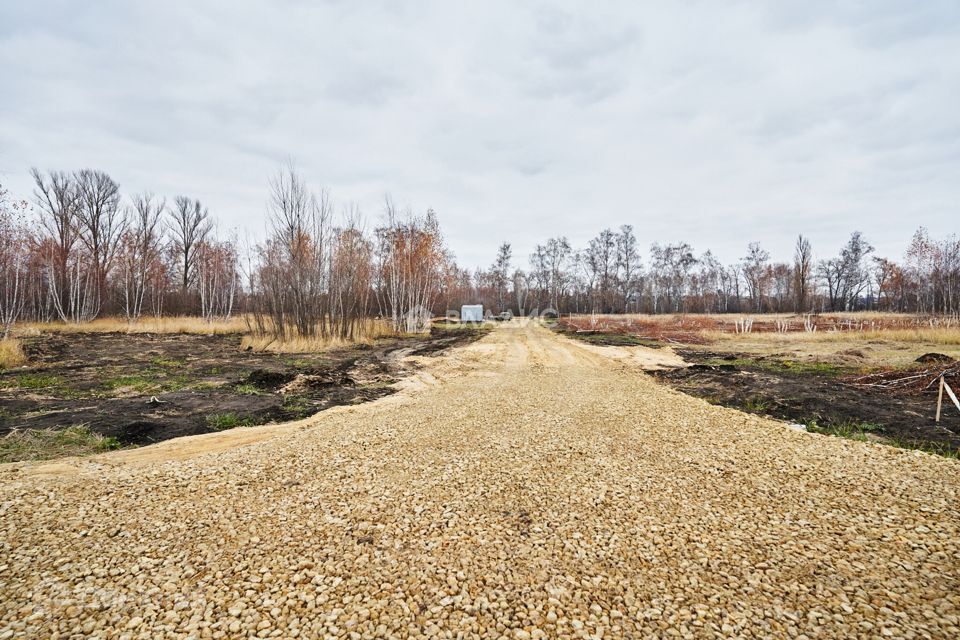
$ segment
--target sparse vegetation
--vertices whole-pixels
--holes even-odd
[[[431,335],[445,335],[468,334],[472,333],[477,334],[485,334],[493,329],[494,324],[486,322],[481,323],[451,322],[444,320],[434,320],[431,325]]]
[[[104,379],[100,385],[105,389],[111,391],[115,391],[121,389],[129,389],[142,392],[160,387],[154,378],[143,375],[122,375],[116,377]]]
[[[353,337],[348,339],[332,335],[323,336],[305,337],[290,335],[279,336],[269,332],[244,335],[241,341],[240,349],[261,352],[292,354],[303,353],[317,353],[339,348],[344,348],[359,344],[371,344],[379,338],[392,337],[399,335],[384,321],[368,319],[363,322],[357,322],[354,331]]]
[[[39,373],[26,373],[18,375],[0,378],[0,387],[27,390],[35,390],[44,389],[56,386],[62,381],[58,375]]]
[[[76,425],[63,429],[35,429],[13,430],[0,438],[0,462],[5,463],[26,460],[44,460],[67,456],[87,455],[112,450],[120,447],[118,440],[111,437],[106,437],[91,431],[87,425]]]
[[[909,450],[917,450],[949,458],[960,458],[960,450],[945,443],[899,437],[892,434],[881,425],[866,422],[848,421],[823,425],[816,420],[809,420],[802,423],[809,432],[845,438],[861,441],[872,441]]]
[[[289,394],[283,398],[282,408],[287,415],[295,419],[307,416],[315,411],[315,406],[307,397],[296,394]]]
[[[756,413],[762,413],[766,411],[769,405],[764,399],[755,397],[747,399],[744,403],[744,408],[748,411]]]
[[[731,357],[717,358],[704,358],[703,364],[715,366],[730,366],[738,368],[749,369],[772,372],[786,372],[798,374],[829,376],[837,376],[854,371],[860,371],[859,367],[854,368],[842,366],[827,362],[813,361],[807,362],[792,360],[767,359],[744,357]]]
[[[820,425],[816,420],[810,420],[805,423],[806,430],[810,432],[831,435],[846,438],[860,440],[869,440],[868,435],[877,435],[881,434],[885,431],[881,425],[865,422],[859,422],[850,420],[841,422],[824,425]]]
[[[256,424],[256,420],[250,416],[243,416],[233,413],[220,413],[207,416],[206,420],[206,424],[211,428],[218,431],[244,426],[252,426]]]

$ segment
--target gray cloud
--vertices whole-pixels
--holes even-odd
[[[917,224],[941,234],[958,230],[960,123],[955,104],[960,84],[960,7],[952,1],[665,3],[608,3],[597,8],[575,3],[392,3],[243,1],[142,3],[38,0],[0,5],[0,64],[4,78],[0,114],[0,180],[18,195],[30,195],[28,167],[65,168],[96,166],[110,171],[128,192],[188,193],[205,200],[225,224],[262,231],[267,176],[291,156],[316,185],[328,187],[339,201],[357,201],[374,222],[387,191],[399,202],[438,211],[452,247],[467,266],[487,264],[500,240],[512,240],[520,260],[548,235],[565,234],[580,245],[604,226],[634,224],[643,243],[684,239],[734,261],[754,239],[785,257],[797,232],[810,234],[818,250],[833,252],[851,229],[862,229],[882,253],[897,257]]]

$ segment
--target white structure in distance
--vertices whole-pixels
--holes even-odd
[[[483,322],[483,304],[478,304],[476,305],[461,305],[460,321],[464,322]]]

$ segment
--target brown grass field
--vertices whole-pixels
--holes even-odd
[[[348,347],[358,344],[370,344],[379,338],[398,337],[387,322],[379,319],[369,319],[361,325],[358,337],[354,340],[289,337],[283,340],[268,336],[258,336],[252,330],[252,323],[248,317],[239,314],[226,321],[216,320],[211,322],[199,317],[190,316],[182,317],[144,318],[133,324],[120,317],[100,318],[90,322],[78,324],[60,322],[40,323],[21,323],[16,326],[15,335],[23,337],[39,335],[43,333],[95,333],[217,335],[242,334],[241,348],[276,353],[312,353]],[[18,358],[18,342],[14,339],[0,342],[0,368],[22,364],[22,352]]]
[[[709,315],[579,315],[564,317],[559,324],[562,329],[573,333],[629,336],[637,339],[690,348],[701,346],[716,350],[764,355],[785,354],[804,360],[822,360],[842,356],[844,351],[855,349],[865,350],[867,363],[878,366],[904,366],[922,354],[936,351],[960,360],[960,320],[903,314],[867,312],[829,314],[810,317],[817,330],[805,331],[805,317],[791,314],[770,314],[751,316],[743,314]],[[753,319],[750,333],[737,333],[737,320]],[[778,322],[783,332],[778,332]]]

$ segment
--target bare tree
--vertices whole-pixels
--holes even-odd
[[[197,249],[207,238],[212,228],[208,210],[197,200],[184,196],[177,196],[170,212],[170,221],[171,245],[175,258],[181,294],[184,304],[189,289],[195,278],[195,266],[198,260]]]
[[[897,299],[896,286],[897,281],[902,280],[902,271],[898,265],[885,258],[874,257],[872,261],[874,282],[877,289],[877,307],[881,310],[901,310],[902,301]]]
[[[373,269],[373,244],[364,231],[359,210],[353,204],[344,210],[342,227],[334,226],[332,203],[326,191],[321,191],[319,197],[310,190],[305,181],[291,164],[272,177],[269,210],[270,236],[260,248],[259,264],[251,270],[250,278],[253,295],[253,318],[256,332],[282,339],[292,337],[357,339],[362,335],[369,316],[375,275],[382,274],[382,292],[390,285],[386,269]],[[439,282],[436,277],[431,282],[435,288]]]
[[[628,312],[630,303],[634,300],[641,272],[641,264],[637,245],[637,241],[632,225],[622,225],[616,239],[617,282],[619,286],[621,302],[624,313]]]
[[[123,307],[128,322],[135,323],[140,319],[147,292],[151,285],[156,283],[155,275],[161,260],[162,231],[161,222],[165,207],[165,200],[156,200],[150,192],[132,196],[132,202],[128,216],[130,223],[123,237],[119,253],[120,285],[122,289]]]
[[[71,288],[68,279],[72,272],[68,267],[73,251],[78,240],[77,211],[79,204],[79,190],[72,174],[60,171],[51,171],[44,175],[36,168],[31,168],[31,174],[35,182],[34,199],[40,213],[40,221],[41,245],[44,249],[44,262],[47,266],[49,289],[58,292],[58,298],[53,306],[59,309],[70,308],[70,302],[66,297]]]
[[[537,245],[535,251],[529,256],[530,268],[530,272],[528,277],[528,281],[532,286],[535,298],[534,305],[538,307],[543,304],[547,300],[550,279],[549,264],[545,245]]]
[[[743,273],[754,308],[757,312],[762,312],[764,300],[767,294],[771,276],[771,269],[769,264],[770,258],[769,252],[763,249],[758,242],[751,242],[748,247],[748,254],[743,259]]]
[[[810,294],[811,281],[813,274],[813,254],[810,240],[801,234],[798,238],[795,246],[793,272],[794,312],[799,313],[806,311]]]
[[[92,262],[98,307],[102,307],[107,301],[107,280],[122,236],[127,226],[126,212],[120,206],[119,185],[104,171],[84,169],[75,173],[79,199],[76,216],[79,230],[79,238],[84,245]]]
[[[852,233],[850,238],[841,252],[841,259],[843,266],[844,285],[843,290],[844,305],[849,310],[856,309],[860,304],[860,299],[865,290],[869,285],[870,280],[867,259],[874,249],[858,231]]]
[[[206,240],[196,246],[196,279],[200,302],[201,316],[209,323],[216,319],[223,320],[229,319],[232,313],[240,279],[239,266],[239,258],[236,240],[220,241]]]
[[[85,225],[84,220],[89,218],[81,215],[84,209],[83,194],[77,174],[50,171],[46,176],[34,167],[31,171],[35,184],[34,198],[40,212],[41,237],[38,243],[46,276],[44,283],[48,291],[47,296],[56,314],[65,322],[79,323],[94,318],[99,312],[103,299],[97,263],[89,249],[89,236],[84,240]]]
[[[490,270],[492,279],[492,284],[496,293],[497,306],[498,312],[502,312],[509,308],[509,304],[507,296],[510,279],[509,272],[512,252],[510,243],[504,242],[499,246],[496,258]]]
[[[659,307],[660,298],[666,298],[669,304],[669,311],[679,312],[685,309],[685,293],[689,287],[691,269],[696,265],[697,261],[693,253],[693,248],[684,242],[662,246],[656,243],[651,246],[651,293],[653,297],[653,313],[665,310]]]
[[[545,261],[547,280],[547,301],[552,309],[559,310],[561,299],[570,276],[568,270],[573,248],[566,237],[556,237],[548,240],[542,251]]]
[[[369,312],[373,277],[373,245],[365,235],[361,225],[359,211],[353,205],[346,215],[346,223],[342,228],[336,229],[333,235],[330,268],[330,289],[331,323],[333,335],[343,340],[352,340],[361,336],[363,325]]]
[[[322,190],[318,196],[310,191],[305,181],[292,164],[288,164],[270,180],[271,198],[268,206],[271,229],[272,277],[282,274],[283,281],[273,281],[267,289],[272,300],[274,330],[282,337],[289,329],[301,337],[326,336],[328,332],[328,302],[330,237],[332,233],[332,206],[327,192]]]
[[[6,339],[22,311],[26,298],[26,276],[30,234],[22,215],[26,208],[26,202],[8,203],[7,193],[0,184],[0,339]]]
[[[849,310],[857,308],[862,293],[870,282],[867,258],[873,251],[873,247],[865,240],[860,232],[853,232],[837,258],[821,261],[819,271],[826,286],[830,311]]]
[[[702,311],[708,313],[713,311],[720,312],[726,311],[727,296],[726,275],[722,263],[708,250],[701,255],[698,262],[700,266],[698,276],[700,292],[702,299],[700,307]]]
[[[612,230],[604,229],[595,238],[591,239],[583,257],[584,264],[591,286],[591,310],[595,312],[607,313],[612,311],[612,295],[616,281],[617,263],[616,236]]]
[[[423,332],[428,326],[430,313],[444,269],[444,264],[449,258],[443,247],[443,239],[435,213],[430,209],[424,217],[416,216],[409,210],[401,214],[388,198],[385,207],[385,224],[376,231],[381,303],[396,330],[411,333]]]
[[[769,272],[769,278],[771,285],[768,301],[774,312],[779,313],[785,311],[788,304],[793,303],[796,298],[793,290],[794,282],[794,271],[793,266],[787,263],[778,262],[771,265]]]

